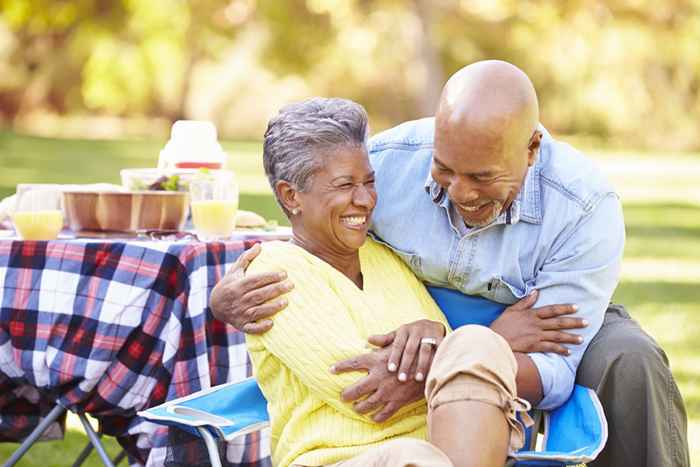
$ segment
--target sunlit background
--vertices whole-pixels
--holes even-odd
[[[700,466],[700,277],[700,0],[574,0],[570,1],[480,0],[0,0],[0,198],[11,194],[20,182],[90,183],[119,181],[119,168],[154,167],[173,120],[200,119],[214,121],[241,186],[241,206],[284,222],[262,174],[260,139],[268,119],[282,104],[315,95],[353,98],[367,108],[374,133],[406,120],[432,115],[444,80],[463,65],[491,57],[511,61],[530,74],[540,97],[542,122],[554,135],[581,148],[597,160],[617,186],[624,202],[628,239],[622,283],[615,296],[666,349],[688,408],[692,458]],[[55,457],[56,449],[77,451],[84,438],[70,430],[67,441],[33,448],[24,465],[71,465]],[[15,446],[1,445],[0,459]]]

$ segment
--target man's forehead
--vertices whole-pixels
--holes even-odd
[[[505,147],[501,139],[456,137],[454,138],[440,139],[436,138],[434,154],[433,155],[436,162],[451,168],[459,167],[462,171],[475,172],[494,170],[499,169],[505,159],[504,150]]]

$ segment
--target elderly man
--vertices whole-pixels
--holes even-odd
[[[624,242],[624,224],[619,199],[596,167],[572,147],[555,141],[540,124],[536,93],[527,75],[513,65],[498,61],[485,61],[469,65],[452,76],[444,88],[436,117],[409,122],[374,136],[370,142],[370,160],[375,171],[378,202],[372,221],[372,235],[395,251],[423,281],[512,305],[490,326],[510,343],[518,362],[517,393],[545,410],[565,402],[575,381],[598,391],[611,429],[607,447],[594,464],[598,466],[689,466],[684,406],[662,350],[619,306],[608,306],[618,280]],[[262,333],[273,325],[269,317],[284,307],[284,299],[274,300],[291,286],[271,275],[243,276],[242,270],[257,250],[245,255],[211,294],[213,315],[249,333]],[[346,400],[360,400],[355,409],[381,421],[423,392],[422,381],[407,379],[389,347],[335,365],[335,371],[368,371],[368,375],[343,393]],[[517,345],[529,328],[542,330],[558,304],[570,305],[588,325],[579,332],[581,344],[556,331],[531,346]]]

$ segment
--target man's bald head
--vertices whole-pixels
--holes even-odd
[[[535,163],[542,133],[538,131],[539,113],[536,92],[529,78],[522,70],[507,62],[491,60],[474,63],[461,69],[452,76],[444,87],[436,115],[432,175],[434,180],[447,190],[449,198],[457,207],[466,223],[471,226],[485,225],[491,222],[505,209],[509,208],[522,186],[528,167]]]
[[[528,138],[535,130],[539,121],[539,113],[537,96],[534,87],[529,78],[522,70],[507,62],[495,60],[487,60],[468,65],[453,74],[444,87],[436,116],[436,124],[451,129],[473,128],[495,136],[521,138]]]

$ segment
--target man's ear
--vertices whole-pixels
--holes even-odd
[[[536,162],[542,138],[542,134],[540,130],[536,129],[532,135],[528,144],[528,167],[531,167]]]
[[[285,208],[288,212],[292,212],[295,209],[299,208],[298,192],[293,185],[286,181],[281,180],[276,182],[275,187],[275,191],[280,202]]]

